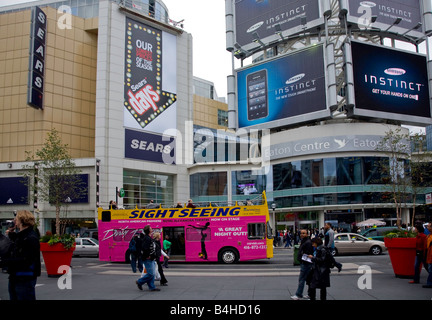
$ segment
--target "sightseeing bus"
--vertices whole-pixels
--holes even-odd
[[[229,264],[241,261],[269,258],[273,258],[272,232],[270,228],[268,207],[265,192],[257,199],[249,200],[244,202],[238,201],[231,203],[216,203],[196,204],[195,208],[176,208],[159,205],[154,208],[143,208],[110,210],[98,208],[99,256],[101,261],[115,261],[120,262],[129,260],[129,243],[135,234],[142,233],[145,226],[150,225],[154,232],[161,232],[161,240],[168,236],[168,240],[172,243],[170,261],[184,261],[188,262],[211,261],[217,261]]]

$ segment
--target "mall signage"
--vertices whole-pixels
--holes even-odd
[[[427,60],[425,55],[418,54],[386,47],[362,43],[363,42],[351,41],[352,52],[355,106],[352,111],[353,115],[396,120],[404,124],[423,125],[431,124],[431,110]]]
[[[158,134],[154,134],[141,131],[125,129],[125,158],[147,161],[163,163],[175,164],[174,155],[175,157],[175,137],[163,136]]]
[[[324,2],[324,0],[305,0],[301,1],[295,0],[234,0],[235,40],[243,49],[248,50],[256,46],[257,34],[262,42],[269,43],[276,40],[280,40],[280,34],[287,37],[291,35],[300,33],[313,28],[315,29],[324,24],[324,20],[320,12],[320,2]]]
[[[176,36],[164,32],[126,17],[125,52],[124,95],[125,126],[127,127],[161,133],[166,129],[176,129],[176,110],[175,103],[177,99],[176,92]]]
[[[44,82],[46,47],[47,25],[47,15],[38,7],[34,7],[32,10],[32,14],[31,31],[29,68],[28,101],[29,105],[37,109],[43,109]]]
[[[254,127],[258,129],[266,129],[326,118],[330,116],[326,100],[326,81],[323,46],[318,44],[285,56],[241,69],[237,71],[238,113],[238,128],[247,127]]]

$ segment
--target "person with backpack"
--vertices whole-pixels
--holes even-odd
[[[144,236],[142,240],[140,253],[146,272],[144,275],[135,282],[139,290],[143,290],[142,285],[147,284],[150,291],[154,292],[156,291],[160,291],[160,289],[155,287],[154,281],[155,277],[155,266],[154,261],[156,257],[156,249],[153,240],[150,236],[152,229],[149,224],[144,227]]]
[[[135,234],[133,238],[130,240],[129,245],[130,260],[131,266],[133,273],[136,273],[137,269],[137,261],[138,263],[138,269],[141,273],[143,270],[143,265],[142,260],[140,254],[139,255],[141,244],[140,246],[141,239],[140,239],[138,234]]]
[[[307,282],[309,285],[308,294],[311,301],[316,300],[316,289],[319,288],[320,290],[320,300],[326,300],[327,294],[327,287],[330,287],[330,268],[333,264],[334,259],[329,249],[323,245],[323,240],[319,237],[315,237],[312,241],[312,245],[315,249],[314,254],[307,256],[312,260],[313,264],[312,270],[308,276]]]

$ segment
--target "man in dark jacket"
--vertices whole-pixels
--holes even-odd
[[[144,229],[144,237],[141,243],[141,254],[144,266],[146,270],[146,274],[136,281],[136,283],[139,289],[142,290],[142,285],[146,283],[151,291],[160,291],[160,289],[156,288],[154,284],[155,266],[154,260],[156,256],[155,253],[155,246],[151,237],[150,236],[152,229],[148,224]]]
[[[37,278],[41,273],[40,250],[39,235],[34,231],[35,219],[32,213],[26,210],[17,211],[15,222],[16,226],[20,232],[15,232],[13,227],[7,231],[8,237],[12,242],[10,254],[2,260],[7,267],[9,275],[9,294],[11,300],[36,300],[35,289]]]
[[[308,256],[313,254],[313,247],[310,238],[308,237],[308,233],[306,229],[302,229],[300,232],[301,241],[298,253],[298,259],[300,262],[300,272],[298,286],[295,296],[291,296],[291,299],[295,300],[299,300],[303,298],[303,292],[306,280],[308,275],[312,268],[312,261]]]

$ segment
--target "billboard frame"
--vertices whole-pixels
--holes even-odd
[[[430,21],[425,21],[427,18],[424,5],[422,0],[418,0],[419,4],[419,17],[420,21],[414,22],[412,28],[404,28],[399,26],[399,22],[396,22],[396,18],[403,18],[396,14],[395,17],[394,22],[391,24],[381,22],[379,16],[373,15],[366,17],[368,7],[372,9],[377,6],[386,6],[382,3],[378,4],[374,3],[383,0],[362,1],[366,3],[371,3],[371,6],[366,6],[362,16],[358,17],[352,14],[349,3],[353,3],[347,0],[339,0],[341,13],[344,15],[347,23],[362,30],[364,32],[368,32],[381,34],[385,33],[385,36],[391,38],[416,43],[425,36],[425,32]],[[362,19],[366,22],[370,22],[368,26],[360,24]],[[417,23],[421,23],[421,25],[417,25]],[[421,32],[417,30],[421,28]]]
[[[307,123],[311,123],[317,121],[328,120],[332,118],[330,95],[331,97],[330,90],[336,90],[331,84],[329,77],[328,67],[329,59],[327,55],[326,44],[323,40],[321,42],[281,55],[276,56],[258,63],[239,68],[234,70],[234,74],[235,91],[237,96],[235,100],[235,110],[236,114],[235,121],[235,129],[272,129],[280,127],[302,125]],[[239,72],[264,65],[308,50],[316,46],[321,46],[323,57],[323,63],[324,61],[323,69],[324,75],[325,109],[294,116],[287,117],[253,125],[239,127],[239,117],[238,76]]]
[[[352,62],[353,68],[347,69],[347,73],[346,75],[347,79],[351,79],[353,83],[353,90],[349,91],[351,96],[348,99],[353,103],[347,106],[347,114],[348,118],[353,118],[366,120],[375,119],[388,120],[395,121],[401,124],[417,126],[426,126],[432,124],[431,82],[428,59],[427,55],[419,53],[375,44],[367,42],[358,41],[350,39],[349,45],[344,44],[345,50],[349,50],[348,54],[352,57],[352,43],[357,43],[378,48],[417,56],[425,58],[428,90],[428,99],[430,116],[426,117],[415,115],[411,115],[400,113],[371,110],[369,109],[358,108],[355,93],[356,84],[354,80],[354,70],[355,62],[352,58]]]
[[[238,58],[244,58],[245,56],[249,56],[255,52],[262,50],[279,43],[282,41],[311,32],[316,32],[317,34],[325,28],[326,18],[325,16],[331,14],[330,4],[329,0],[315,0],[318,8],[318,18],[311,21],[306,20],[301,19],[300,15],[297,15],[295,19],[301,20],[297,26],[286,29],[281,28],[281,24],[276,21],[270,27],[274,32],[266,36],[259,37],[258,39],[253,39],[253,32],[251,31],[251,39],[249,43],[245,44],[239,44],[238,40],[239,38],[237,27],[236,0],[225,0],[227,33],[227,51],[233,51],[236,49],[246,54],[234,55]],[[279,25],[280,30],[276,30],[276,25]],[[258,36],[260,31],[257,29]]]

